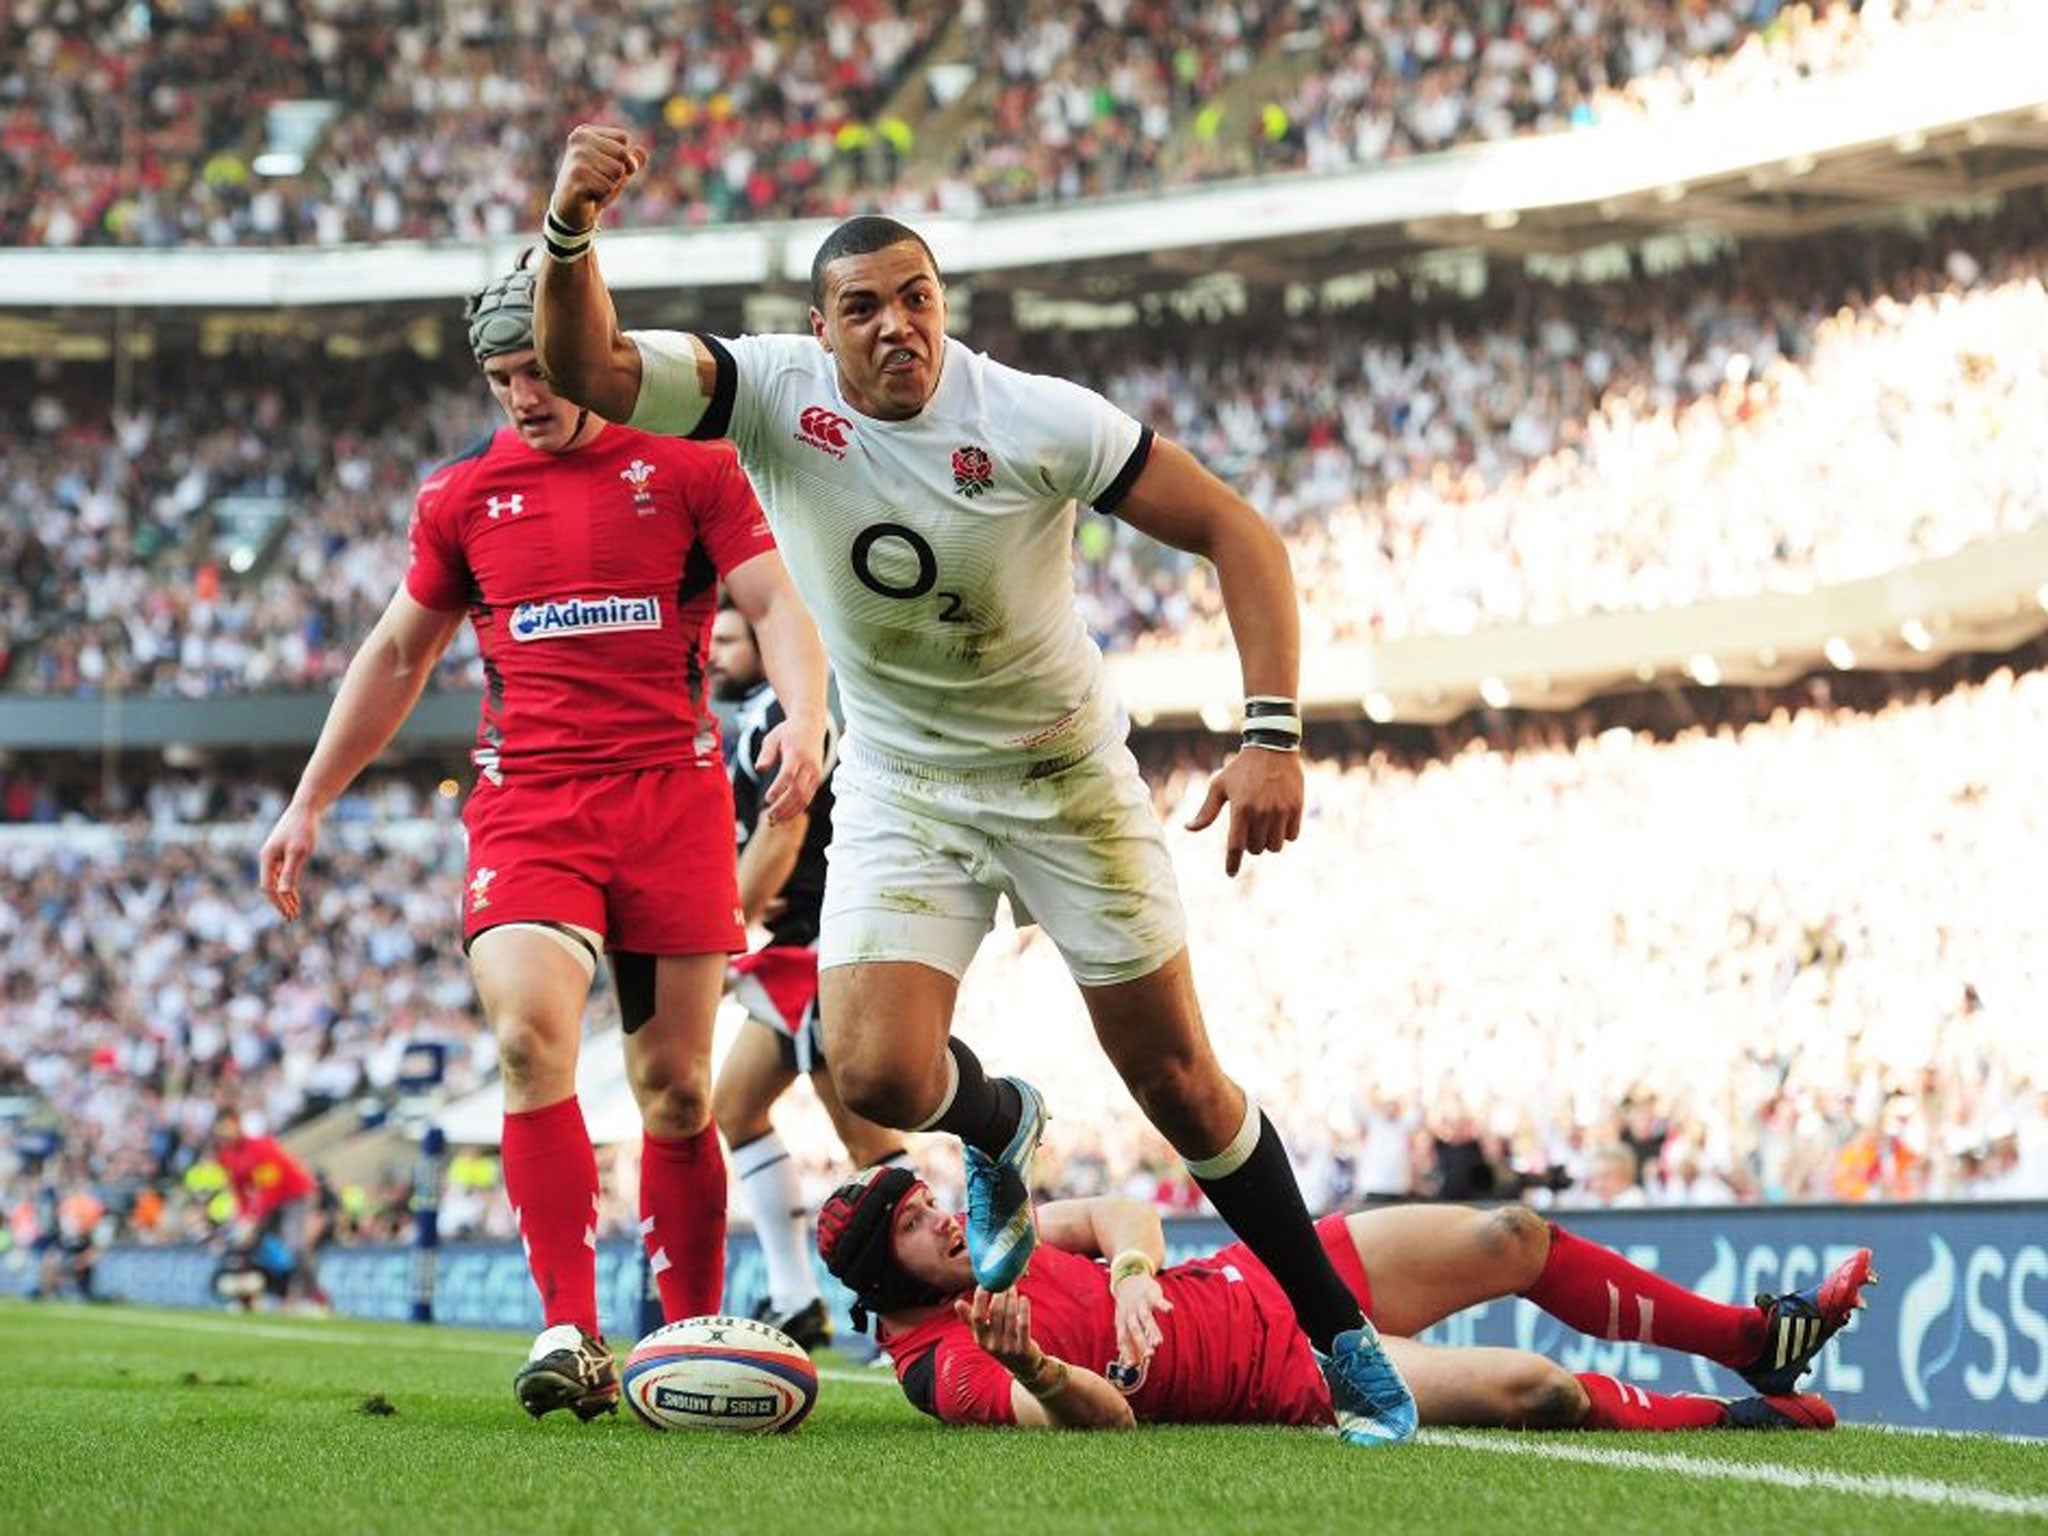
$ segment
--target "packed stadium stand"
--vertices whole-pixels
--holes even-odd
[[[114,0],[16,6],[0,24],[0,58],[11,59],[0,155],[0,245],[288,245],[500,237],[531,228],[566,130],[586,118],[664,131],[642,196],[647,219],[695,224],[842,214],[875,202],[900,212],[948,212],[1104,197],[1267,171],[1368,166],[1508,136],[1656,117],[1694,103],[1744,101],[1960,30],[1982,37],[2026,0],[1900,0],[1891,4],[1780,5],[1777,0],[1537,0],[1196,3],[1155,0],[974,0],[952,7],[897,0],[835,0],[831,4],[403,5],[337,0],[305,14],[285,4],[139,8]]]
[[[1079,377],[1196,450],[1284,530],[1301,584],[1310,670],[1311,820],[1299,844],[1228,882],[1215,838],[1174,833],[1207,1014],[1221,1053],[1288,1131],[1315,1203],[1409,1194],[1605,1204],[2048,1198],[2048,1044],[2034,1017],[2048,954],[2040,764],[2048,755],[2048,203],[2047,92],[2034,104],[1888,135],[1886,168],[1817,148],[1805,170],[1730,160],[1718,197],[1651,180],[1556,216],[1549,194],[1265,238],[1124,239],[1092,287],[1076,261],[975,259],[960,284],[967,340],[1031,369]],[[285,930],[253,887],[252,863],[351,651],[401,577],[413,486],[494,419],[459,336],[458,289],[338,303],[178,304],[174,282],[147,305],[55,300],[0,309],[17,385],[0,404],[0,1201],[23,1238],[46,1183],[90,1183],[127,1237],[204,1236],[213,1193],[199,1151],[216,1104],[232,1100],[321,1155],[345,1232],[391,1237],[406,1215],[403,1125],[491,1087],[496,1061],[459,954],[460,805],[478,676],[467,639],[449,653],[418,728],[333,814],[306,921]],[[1915,49],[2006,46],[2041,18],[2020,0],[1213,4],[854,1],[822,6],[70,5],[28,2],[0,21],[0,272],[74,246],[145,262],[219,248],[356,249],[422,267],[466,244],[481,275],[530,233],[566,128],[592,117],[635,124],[657,153],[620,226],[695,231],[880,207],[1032,238],[1029,214],[1144,207],[1153,232],[1206,218],[1207,198],[1361,186],[1345,177],[1484,173],[1518,147],[1563,166],[1576,136],[1648,133],[1730,105],[1766,128],[1790,84],[1855,84]],[[1176,828],[1236,730],[1220,603],[1205,568],[1084,517],[1076,550],[1083,615],[1117,666],[1163,815]],[[1101,1061],[1049,945],[1004,928],[969,973],[957,1027],[993,1065],[1031,1075],[1059,1112],[1039,1175],[1049,1191],[1116,1187],[1199,1200]],[[682,274],[625,295],[657,323],[750,326],[761,295],[735,286],[678,293]],[[453,1179],[451,1231],[507,1232],[488,1152],[468,1152]],[[823,1119],[783,1112],[814,1198],[839,1172]],[[788,276],[760,286],[800,318]]]

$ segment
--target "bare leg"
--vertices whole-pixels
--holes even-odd
[[[737,1148],[772,1133],[771,1108],[798,1076],[784,1061],[778,1036],[770,1027],[751,1022],[741,1027],[718,1070],[712,1093],[712,1115],[730,1146]]]
[[[556,938],[526,923],[485,930],[471,944],[469,961],[480,1002],[497,1038],[507,1113],[527,1112],[573,1096],[582,1013],[593,972]]]
[[[872,1166],[905,1152],[905,1139],[903,1133],[853,1113],[842,1101],[827,1069],[822,1067],[811,1074],[814,1089],[846,1150],[852,1166],[857,1169]]]
[[[717,1006],[723,991],[727,957],[713,954],[655,957],[652,1016],[624,1039],[627,1074],[644,1124],[639,1201],[642,1234],[667,1322],[719,1311],[724,1289],[728,1178],[711,1113],[711,1047]],[[614,965],[645,961],[646,957],[618,957]]]
[[[697,1134],[711,1121],[711,1048],[718,1004],[723,992],[726,956],[717,953],[656,958],[654,1014],[625,1038],[625,1056],[629,1081],[649,1134],[670,1138]]]
[[[1345,1222],[1371,1286],[1373,1318],[1385,1333],[1408,1337],[1465,1308],[1521,1292],[1541,1273],[1549,1244],[1549,1227],[1542,1217],[1525,1206],[1507,1206],[1486,1210],[1450,1205],[1415,1205],[1377,1208],[1348,1215]]]
[[[1534,1353],[1509,1348],[1439,1348],[1411,1339],[1383,1335],[1384,1346],[1414,1395],[1422,1425],[1540,1429],[1574,1428],[1585,1418],[1590,1402],[1578,1379],[1560,1365]]]
[[[854,1113],[885,1126],[908,1129],[924,1125],[943,1108],[951,1081],[947,1045],[959,982],[944,971],[914,962],[889,961],[833,966],[819,972],[819,1007],[827,1065],[840,1098]]]
[[[1191,1162],[1212,1157],[1229,1143],[1243,1124],[1247,1097],[1224,1071],[1209,1042],[1194,989],[1187,952],[1183,950],[1156,971],[1131,981],[1081,989],[1098,1039],[1143,1112],[1180,1155]]]

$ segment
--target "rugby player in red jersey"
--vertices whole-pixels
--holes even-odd
[[[1162,1220],[1149,1204],[1113,1196],[1048,1203],[1039,1210],[1040,1247],[1015,1289],[996,1293],[976,1288],[958,1217],[935,1206],[928,1188],[906,1169],[870,1170],[835,1190],[818,1217],[819,1247],[829,1269],[855,1292],[858,1311],[873,1312],[905,1393],[918,1408],[948,1423],[1116,1428],[1139,1422],[1232,1422],[1333,1426],[1329,1388],[1276,1283],[1242,1242],[1191,1262],[1166,1266]],[[1873,1276],[1869,1250],[1858,1250],[1815,1286],[1738,1308],[1701,1297],[1519,1206],[1407,1205],[1322,1218],[1317,1232],[1414,1394],[1421,1424],[1562,1429],[1831,1428],[1836,1418],[1825,1398],[1795,1388],[1822,1346],[1850,1320]],[[1745,1380],[1754,1395],[1732,1398],[1649,1391],[1594,1372],[1575,1373],[1529,1350],[1431,1347],[1411,1337],[1461,1309],[1517,1294],[1591,1336],[1654,1344],[1714,1359]]]
[[[299,885],[326,810],[396,734],[466,617],[474,627],[486,678],[470,799],[463,938],[480,1000],[498,1041],[505,1098],[503,1173],[546,1323],[516,1379],[517,1398],[535,1416],[566,1406],[584,1420],[617,1407],[618,1377],[597,1321],[595,1231],[600,1176],[574,1086],[582,1014],[600,952],[609,955],[624,1028],[627,1073],[644,1123],[640,1222],[668,1320],[717,1311],[723,1289],[727,1175],[709,1109],[711,1039],[729,954],[746,948],[736,883],[732,796],[707,695],[707,653],[720,582],[753,627],[786,718],[760,754],[776,770],[765,813],[772,822],[802,813],[821,778],[827,734],[825,657],[815,626],[794,591],[751,486],[730,449],[646,434],[605,420],[553,393],[532,350],[533,276],[515,269],[470,298],[469,343],[509,424],[419,486],[406,578],[350,665],[296,792],[261,850],[261,886],[287,921],[299,914]]]
[[[215,1157],[226,1175],[237,1213],[229,1238],[230,1247],[241,1255],[253,1254],[265,1237],[274,1237],[289,1258],[290,1269],[284,1283],[286,1301],[324,1308],[328,1300],[319,1283],[314,1253],[324,1233],[318,1183],[312,1172],[272,1136],[248,1134],[240,1111],[230,1105],[219,1108],[210,1134]]]

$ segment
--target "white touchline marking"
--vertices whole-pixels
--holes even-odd
[[[1427,1429],[1418,1438],[1425,1444],[1509,1455],[1522,1455],[1624,1469],[1768,1484],[1778,1490],[1808,1490],[1884,1498],[2018,1516],[2048,1517],[2048,1497],[2024,1496],[1912,1477],[1855,1474],[1784,1465],[1722,1462],[1666,1453],[1653,1453],[1500,1435],[1497,1431],[1452,1432]]]
[[[1873,1433],[1914,1438],[1964,1438],[1974,1440],[1994,1440],[2015,1445],[2048,1445],[2048,1435],[1983,1430],[1977,1431],[1961,1431],[1923,1426],[1887,1424],[1858,1423],[1852,1427]]]
[[[823,1367],[818,1372],[820,1380],[846,1385],[886,1387],[897,1390],[898,1382],[893,1371],[867,1367],[853,1368]]]
[[[390,1345],[394,1335],[343,1331],[328,1327],[323,1319],[307,1318],[294,1327],[289,1319],[276,1318],[266,1321],[204,1315],[184,1316],[99,1309],[89,1314],[92,1322],[234,1337],[252,1337],[312,1344],[363,1345]],[[518,1336],[507,1333],[505,1344],[447,1334],[424,1324],[414,1335],[398,1335],[408,1348],[417,1346],[460,1353],[518,1354]]]

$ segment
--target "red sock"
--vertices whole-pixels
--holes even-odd
[[[594,1336],[599,1332],[596,1299],[596,1215],[600,1190],[597,1163],[577,1097],[571,1097],[536,1110],[505,1114],[501,1160],[506,1190],[526,1252],[529,1269],[541,1298],[546,1326],[572,1322]]]
[[[1522,1293],[1529,1301],[1583,1333],[1599,1339],[1653,1344],[1697,1355],[1734,1368],[1752,1363],[1763,1345],[1763,1318],[1759,1309],[1713,1302],[1635,1265],[1612,1250],[1578,1237],[1553,1223],[1548,1260],[1536,1283]]]
[[[1588,1430],[1667,1431],[1718,1427],[1723,1421],[1724,1407],[1718,1399],[1696,1395],[1655,1393],[1601,1374],[1579,1373],[1576,1378],[1590,1397],[1590,1409],[1577,1428]]]
[[[724,1291],[727,1218],[727,1172],[716,1129],[709,1124],[694,1136],[663,1138],[648,1134],[643,1139],[640,1206],[642,1234],[661,1298],[665,1322],[718,1313]]]

